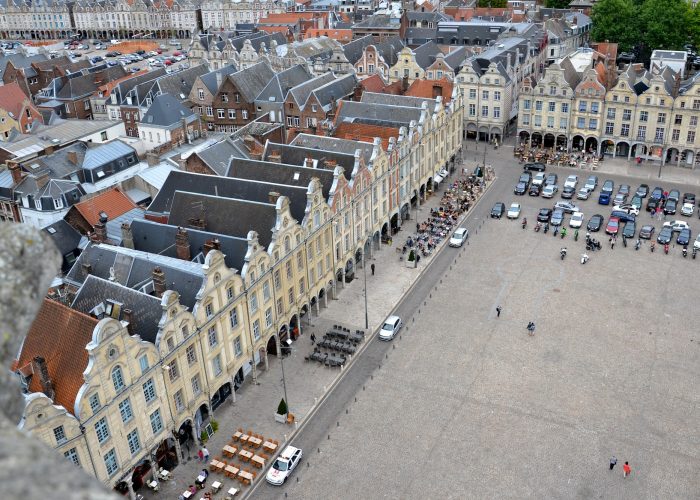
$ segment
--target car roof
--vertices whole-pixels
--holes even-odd
[[[459,228],[455,230],[455,234],[461,234],[467,232],[467,228]]]
[[[301,449],[291,446],[287,446],[282,452],[280,455],[280,458],[287,459],[291,458],[295,452],[296,454],[296,452]]]
[[[401,318],[397,317],[399,316],[393,315],[386,318],[385,323],[395,323],[397,319],[398,320]]]

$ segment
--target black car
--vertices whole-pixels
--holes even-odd
[[[673,233],[671,226],[666,226],[662,228],[657,237],[657,242],[661,244],[667,244],[671,241]]]
[[[106,53],[105,56],[109,58],[112,58],[117,56],[117,53],[112,51]]]
[[[668,200],[673,200],[677,203],[680,199],[680,194],[679,190],[675,189],[674,189],[670,191],[667,197]]]
[[[682,246],[688,245],[691,239],[691,232],[689,228],[685,228],[680,231],[680,232],[676,240],[676,242],[680,245],[684,245]]]
[[[646,239],[651,239],[655,231],[655,227],[651,225],[643,225],[639,232],[639,238]]]
[[[536,162],[532,163],[526,163],[524,166],[524,170],[529,171],[536,171],[540,172],[545,171],[545,167],[546,168],[544,164],[540,162]]]
[[[665,214],[670,215],[676,214],[677,208],[677,201],[672,199],[668,199],[664,205],[664,206],[663,210]]]
[[[523,182],[529,185],[532,179],[532,176],[530,172],[523,172],[520,176],[518,182]]]
[[[558,177],[556,173],[550,173],[550,174],[546,176],[544,183],[545,187],[547,185],[557,185],[558,179]]]
[[[614,189],[614,183],[613,181],[608,179],[607,181],[606,179],[601,189],[602,194],[603,193],[608,193],[611,197]]]
[[[646,210],[650,212],[655,211],[657,207],[662,206],[663,206],[661,200],[651,197],[647,203],[647,205]]]
[[[694,205],[696,201],[696,197],[694,193],[684,193],[683,198],[683,203],[690,203]]]
[[[662,188],[657,186],[652,191],[650,196],[652,199],[661,200],[664,198],[663,192],[664,194],[664,192]]]
[[[548,208],[541,208],[538,213],[537,217],[537,221],[540,222],[548,222],[551,216],[552,212],[552,210]]]
[[[539,196],[541,192],[541,185],[532,184],[529,188],[528,194],[531,196]]]
[[[619,186],[618,193],[621,194],[629,195],[630,191],[630,186],[626,184],[622,184]]]
[[[567,187],[564,187],[561,193],[561,198],[566,199],[572,199],[576,192],[575,188],[574,188],[570,186],[565,186]]]
[[[635,194],[640,197],[643,198],[647,196],[649,192],[649,186],[646,184],[641,184],[638,189],[637,189]]]
[[[630,221],[625,224],[622,234],[625,238],[633,238],[635,234],[636,230],[636,224],[634,221]]]
[[[596,232],[600,230],[604,221],[604,217],[599,214],[594,214],[589,220],[587,226],[587,230],[592,232]]]
[[[137,54],[141,56],[142,56],[146,53],[145,50],[137,50],[136,53]]]
[[[514,189],[514,194],[519,195],[523,195],[526,193],[527,189],[527,184],[523,182],[518,182],[518,183]]]
[[[504,203],[500,202],[497,202],[493,207],[490,214],[492,218],[496,218],[500,219],[505,211],[505,207]]]
[[[613,210],[611,214],[611,217],[617,218],[622,222],[633,222],[636,220],[636,216],[632,213],[622,210]]]

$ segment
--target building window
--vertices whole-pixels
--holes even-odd
[[[624,109],[623,112],[622,119],[626,121],[629,121],[631,118],[631,110],[629,109]]]
[[[700,100],[693,100],[692,107],[693,110],[700,110]]]
[[[676,116],[675,114],[675,119],[674,124],[679,125],[683,124],[682,123],[682,115],[678,114]]]
[[[178,390],[174,396],[174,400],[176,408],[178,412],[182,412],[184,409],[184,402],[182,390]]]
[[[270,306],[265,312],[265,324],[267,328],[271,327],[273,322],[272,315],[272,309]]]
[[[198,96],[199,100],[204,100],[204,92],[202,88],[199,88],[198,91]]]
[[[228,112],[228,118],[232,120],[235,120],[236,118],[236,110],[234,109],[229,109]]]
[[[257,341],[260,339],[261,335],[260,328],[260,324],[258,319],[256,319],[253,323],[253,330],[254,340]]]
[[[221,96],[222,102],[227,103],[228,101],[228,94],[223,92]]]
[[[197,373],[191,380],[192,387],[194,395],[199,395],[201,392],[201,388],[199,376]]]
[[[487,90],[482,90],[482,100],[488,100],[489,98],[489,91]]]
[[[206,115],[210,117],[214,116],[213,115],[213,108],[211,106],[207,106],[206,109]]]
[[[54,436],[58,445],[62,444],[63,443],[67,441],[63,425],[57,427],[53,429]]]
[[[471,99],[475,99],[476,97],[476,89],[469,89],[469,98]]]
[[[213,315],[213,308],[211,303],[208,303],[205,307],[205,313],[207,318],[211,318]]]
[[[168,337],[170,338],[167,338],[166,343],[168,350],[168,352],[172,352],[175,348],[175,343],[173,338],[172,337]]]
[[[587,101],[580,101],[579,104],[579,112],[587,112]]]
[[[160,413],[160,409],[156,409],[150,416],[150,421],[152,429],[154,436],[161,432],[163,428],[163,424],[162,419]]]
[[[500,107],[496,106],[493,109],[493,117],[496,118],[500,118]]]
[[[523,105],[524,110],[530,110],[531,108],[531,102],[529,99],[525,99],[524,102],[524,107]]]
[[[71,449],[65,452],[64,453],[64,457],[67,458],[75,464],[75,465],[80,466],[80,463],[76,448],[71,448]]]
[[[548,108],[549,112],[555,112],[556,108],[556,102],[552,101],[551,100],[548,104]]]
[[[217,116],[220,120],[221,119],[225,118],[225,110],[220,108],[218,109],[217,110]]]
[[[564,113],[568,113],[569,111],[569,104],[567,103],[562,103],[561,106],[561,112]]]
[[[212,362],[213,372],[215,377],[220,375],[222,372],[222,367],[220,354],[218,354],[213,358]]]
[[[104,460],[107,472],[110,477],[116,473],[118,469],[116,454],[114,449],[109,450],[104,456]]]
[[[95,423],[94,427],[96,432],[97,437],[100,444],[104,443],[110,436],[109,431],[108,425],[105,416]]]
[[[577,122],[577,127],[581,129],[585,128],[585,118],[583,117],[578,117]]]
[[[680,134],[680,130],[678,129],[673,129],[672,132],[672,141],[677,142],[679,139]]]
[[[481,116],[484,117],[488,117],[489,111],[489,107],[487,106],[482,106],[481,112]]]
[[[144,355],[139,358],[139,363],[141,371],[142,374],[146,372],[148,370],[149,366],[148,359],[147,355]]]
[[[257,311],[258,307],[257,294],[254,292],[251,293],[250,302],[250,313],[253,314]]]
[[[276,302],[277,313],[278,315],[282,315],[283,311],[283,302],[282,298],[278,298]]]
[[[101,405],[99,395],[97,392],[89,397],[89,403],[91,410],[94,414],[100,409]]]
[[[687,136],[687,142],[690,143],[694,143],[695,139],[695,131],[688,131]]]
[[[281,288],[281,278],[279,269],[278,269],[276,270],[275,270],[273,275],[274,285],[275,289],[278,290]]]
[[[176,381],[179,377],[179,371],[176,358],[174,359],[167,365],[168,369],[169,378],[170,382],[172,382]]]
[[[123,376],[121,368],[117,366],[112,371],[112,379],[115,391],[118,393],[122,391],[125,387]]]
[[[614,126],[614,122],[606,122],[605,130],[605,134],[609,135],[613,134]]]
[[[568,119],[566,118],[560,118],[560,129],[566,129],[568,126]]]
[[[236,357],[240,357],[242,354],[242,346],[241,339],[240,335],[235,338],[233,343],[234,349],[234,353]]]
[[[590,119],[589,122],[589,130],[596,130],[597,128],[597,124],[598,120],[596,119]]]
[[[616,111],[616,109],[614,108],[608,108],[607,113],[607,118],[610,119],[615,119]]]
[[[501,99],[501,92],[499,91],[494,91],[494,100],[496,101],[500,101]]]
[[[303,277],[299,280],[299,292],[300,294],[304,294],[305,292],[305,281]]]
[[[241,111],[242,117],[242,119],[247,120],[248,118],[248,111],[244,109],[244,110]],[[296,125],[298,125],[298,119],[296,119]]]
[[[664,135],[664,128],[656,128],[655,133],[655,141],[659,142],[663,141]]]
[[[547,128],[554,128],[554,116],[548,116],[547,119]]]
[[[639,120],[640,118],[640,122],[647,122],[648,120],[648,112],[646,111],[642,111],[641,110]]]
[[[664,124],[666,120],[666,113],[658,113],[657,118],[657,123],[662,124]]]
[[[152,379],[150,379],[142,385],[144,396],[146,403],[149,403],[155,399],[156,395],[155,386]]]
[[[523,115],[522,121],[523,125],[529,125],[530,123],[530,115]]]
[[[644,140],[646,135],[646,127],[644,126],[639,126],[638,129],[637,139],[640,140]]]
[[[218,339],[217,335],[216,328],[215,326],[211,326],[208,331],[208,340],[209,346],[210,348],[214,348],[218,343]]]
[[[294,287],[290,287],[288,291],[288,293],[289,303],[292,304],[294,303]]]
[[[133,414],[129,399],[128,398],[119,403],[119,409],[122,420],[125,423],[129,421],[133,418]]]
[[[230,312],[229,315],[231,328],[236,328],[238,325],[237,310],[238,309],[234,307]]]
[[[541,111],[542,109],[542,101],[538,100],[536,101],[535,102],[535,110],[537,111]]]
[[[599,103],[597,102],[592,102],[591,105],[591,113],[598,113],[599,111]]]
[[[622,124],[620,134],[623,137],[628,137],[629,135],[630,128],[629,124]]]
[[[141,448],[140,441],[138,435],[138,431],[139,430],[135,429],[127,435],[127,440],[129,447],[130,453],[133,455],[139,452]]]
[[[690,116],[689,126],[693,127],[697,126],[698,117],[694,115],[695,116]]]

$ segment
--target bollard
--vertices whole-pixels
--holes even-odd
[[[395,344],[392,344],[392,349],[395,349]]]
[[[349,411],[346,407],[346,416],[349,412]]]
[[[354,401],[355,402],[357,402],[357,398],[355,396]]]
[[[365,391],[365,387],[363,384],[363,391]]]
[[[320,454],[320,448],[317,448],[317,453]]]
[[[310,462],[309,461],[305,462],[307,463],[307,468],[310,468]]]
[[[412,318],[412,323],[415,323],[415,317]]]
[[[298,484],[299,480],[299,476],[296,477],[296,481]]]
[[[327,439],[330,440],[330,434],[328,434]]]
[[[337,421],[337,427],[339,427],[339,421]]]
[[[316,396],[314,399],[314,406],[316,406],[318,402]]]
[[[381,363],[378,368],[379,369],[381,369]]]
[[[284,436],[284,442],[287,442],[287,434],[282,435]]]
[[[385,354],[385,359],[388,359],[388,354]]]

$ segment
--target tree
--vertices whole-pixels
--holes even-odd
[[[286,415],[288,412],[288,407],[286,402],[283,397],[278,405],[277,414],[280,415]]]
[[[502,8],[508,7],[507,6],[507,0],[478,0],[478,7]]]
[[[639,15],[640,25],[640,30],[644,44],[648,50],[663,49],[675,50],[680,49],[689,41],[688,24],[691,13],[690,5],[684,1],[674,0],[646,0],[641,7]]]
[[[571,0],[546,0],[545,5],[548,8],[560,9],[564,9],[568,8]]]
[[[637,9],[631,0],[599,0],[593,7],[591,15],[593,26],[591,33],[592,40],[602,42],[606,40],[618,43],[620,51],[628,51],[641,41],[637,23]]]

